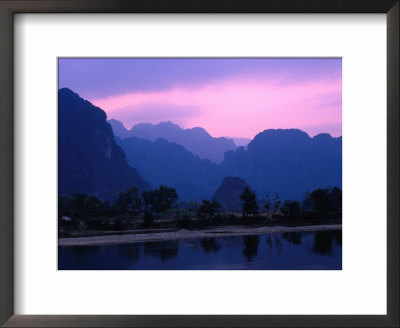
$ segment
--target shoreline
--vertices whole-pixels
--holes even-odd
[[[169,232],[153,232],[137,234],[117,234],[111,235],[78,237],[62,238],[58,239],[58,246],[94,246],[113,245],[134,243],[143,242],[148,242],[187,239],[236,236],[266,234],[288,232],[304,232],[334,230],[342,230],[342,224],[332,224],[330,225],[296,226],[296,227],[277,226],[271,227],[248,227],[226,226],[218,227],[202,230],[190,231],[185,229]]]

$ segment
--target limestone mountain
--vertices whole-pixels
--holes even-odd
[[[58,91],[58,182],[59,194],[70,194],[79,192],[95,196],[103,200],[114,201],[120,192],[132,186],[136,186],[143,191],[150,188],[148,183],[144,181],[135,169],[128,165],[124,153],[120,147],[116,144],[111,126],[106,122],[106,113],[67,88],[63,88]]]
[[[213,196],[212,199],[216,201],[221,204],[222,208],[225,210],[231,210],[242,211],[242,201],[240,197],[246,187],[250,187],[242,178],[238,177],[225,177]]]
[[[164,139],[182,146],[195,155],[199,156],[200,159],[208,159],[215,163],[221,163],[223,160],[225,151],[234,150],[237,148],[232,139],[228,139],[223,137],[217,138],[212,137],[206,130],[200,127],[196,127],[189,129],[183,129],[171,122],[162,122],[156,125],[148,123],[144,123],[133,126],[130,130],[122,129],[123,125],[118,120],[110,120],[109,122],[113,127],[115,135],[122,139],[129,137],[135,137],[152,141],[154,141],[160,138]]]
[[[208,199],[217,186],[218,176],[217,165],[206,159],[201,159],[190,152],[180,145],[172,143],[160,138],[153,142],[142,138],[130,137],[132,138],[122,139],[117,138],[117,142],[126,153],[128,163],[136,167],[141,175],[155,188],[162,184],[175,188],[181,201],[201,201],[201,199]]]
[[[335,138],[327,134],[321,134],[312,138],[305,132],[295,129],[280,129],[276,130],[270,129],[260,133],[249,143],[247,151],[241,146],[234,152],[226,152],[224,161],[218,168],[226,175],[237,176],[243,178],[256,192],[261,199],[267,191],[271,194],[277,193],[283,199],[303,199],[305,191],[311,191],[319,187],[324,188],[328,186],[342,188],[342,137]]]

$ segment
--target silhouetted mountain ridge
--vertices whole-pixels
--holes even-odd
[[[129,138],[122,140],[118,140],[118,144],[123,148],[131,165],[137,167],[141,175],[155,187],[162,183],[175,187],[181,200],[190,201],[199,201],[203,199],[210,199],[225,177],[238,177],[245,181],[257,194],[259,198],[263,198],[267,191],[271,194],[278,193],[282,199],[303,199],[305,191],[310,191],[319,187],[336,186],[341,187],[341,138],[333,138],[329,135],[319,135],[312,138],[302,131],[294,130],[266,130],[258,134],[249,146],[248,151],[241,147],[234,151],[226,151],[223,163],[217,165],[207,160],[202,160],[188,151],[182,146],[160,139],[153,142],[138,138]]]
[[[136,167],[141,175],[155,188],[162,184],[168,185],[176,189],[180,200],[193,201],[199,201],[202,199],[209,198],[210,192],[216,188],[217,182],[217,165],[206,159],[201,159],[190,152],[180,145],[166,141],[165,139],[159,138],[153,142],[142,138],[130,137],[132,138],[122,139],[117,138],[117,142],[127,154],[127,162]]]
[[[225,152],[223,161],[218,165],[189,151],[185,146],[157,136],[158,132],[163,131],[171,136],[171,131],[177,131],[175,137],[181,141],[186,139],[181,136],[192,136],[191,141],[195,140],[200,144],[210,136],[214,144],[215,140],[202,128],[183,130],[177,125],[170,122],[164,122],[157,125],[147,124],[139,124],[132,129],[136,133],[145,137],[132,137],[116,140],[121,147],[117,145],[110,125],[106,123],[106,114],[68,89],[60,89],[59,94],[59,193],[82,192],[109,200],[115,199],[119,192],[131,186],[137,186],[142,189],[148,189],[149,185],[141,178],[149,181],[152,187],[158,187],[161,183],[175,188],[181,200],[188,201],[199,201],[203,199],[211,199],[223,182],[225,177],[236,177],[242,179],[257,193],[258,199],[264,198],[267,191],[271,194],[278,193],[281,199],[303,199],[305,192],[329,186],[342,187],[342,137],[334,138],[327,134],[320,134],[312,138],[306,133],[297,129],[269,129],[259,133],[255,137],[248,145],[247,149],[240,147]],[[122,124],[113,122],[114,130],[127,131]],[[139,172],[131,167],[137,168]]]
[[[312,138],[305,132],[295,129],[286,130],[282,129],[275,130],[269,129],[258,134],[249,144],[247,151],[240,147],[234,152],[226,152],[224,162],[218,167],[225,175],[238,176],[242,178],[256,191],[259,196],[263,196],[266,191],[279,194],[284,199],[301,199],[304,192],[313,190],[319,187],[335,186],[342,187],[342,137],[334,138],[327,134],[319,135]]]
[[[112,128],[106,121],[106,115],[104,111],[81,98],[77,94],[66,88],[58,91],[58,182],[59,194],[70,194],[78,192],[96,196],[101,199],[111,201],[118,197],[118,193],[127,188],[134,185],[143,190],[151,188],[126,161],[124,151],[116,144]]]
[[[121,130],[122,123],[114,119],[109,121],[112,126],[117,137],[124,139],[130,137],[136,137],[152,141],[162,138],[170,142],[173,142],[184,147],[189,151],[203,159],[208,159],[216,163],[222,162],[225,151],[237,149],[232,139],[222,138],[224,137],[216,138],[212,137],[206,130],[200,127],[196,127],[189,129],[183,129],[171,122],[160,122],[159,124],[155,125],[148,123],[142,123],[134,126],[129,130]]]

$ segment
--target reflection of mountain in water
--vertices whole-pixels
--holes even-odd
[[[160,258],[162,261],[173,258],[177,257],[179,250],[179,240],[174,240],[170,241],[150,242],[148,242],[143,244],[144,246],[144,253],[145,257],[148,256],[152,256]]]
[[[221,243],[216,240],[216,238],[212,237],[210,238],[202,238],[200,242],[201,245],[205,253],[207,253],[212,252],[210,251],[217,252],[222,247]]]
[[[244,246],[243,250],[243,254],[246,258],[248,262],[251,262],[253,258],[257,255],[259,243],[259,236],[257,235],[252,235],[248,236],[244,236],[243,241]]]

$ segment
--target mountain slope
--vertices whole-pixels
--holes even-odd
[[[244,180],[238,177],[225,177],[212,198],[212,200],[219,202],[224,210],[231,210],[242,211],[242,201],[240,197],[246,187],[250,187]]]
[[[106,114],[68,89],[60,89],[59,94],[59,194],[82,192],[108,200],[114,200],[120,191],[134,185],[146,190],[150,187],[141,176],[150,182],[153,187],[166,184],[176,189],[181,200],[196,201],[203,199],[211,199],[224,177],[237,177],[243,179],[257,193],[258,199],[264,198],[267,191],[271,195],[277,192],[282,200],[289,199],[302,200],[305,192],[329,186],[342,187],[342,138],[334,138],[327,134],[321,134],[311,138],[305,132],[295,129],[266,130],[258,134],[247,146],[225,152],[222,163],[216,164],[195,155],[184,146],[154,136],[153,131],[163,131],[170,136],[172,130],[177,131],[175,137],[191,133],[200,137],[197,141],[202,145],[205,136],[211,138],[206,131],[200,128],[184,130],[169,122],[156,125],[140,124],[131,129],[145,138],[132,137],[117,141],[127,154],[117,145],[110,125],[106,123]],[[126,130],[121,123],[119,131]],[[132,166],[139,169],[140,174]]]
[[[267,191],[271,195],[278,194],[282,200],[289,199],[302,200],[306,191],[311,191],[319,187],[336,186],[341,187],[341,138],[333,138],[327,134],[323,134],[310,138],[306,133],[299,130],[267,130],[258,134],[250,143],[247,150],[240,146],[235,152],[231,151],[226,152],[224,162],[218,165],[206,160],[202,160],[189,152],[182,146],[159,139],[153,142],[138,138],[130,138],[117,141],[121,146],[127,155],[128,162],[138,168],[141,175],[155,187],[162,183],[175,187],[181,200],[190,201],[198,201],[202,199],[210,199],[221,182],[226,177],[236,177],[245,181],[257,194],[259,199],[264,198]]]
[[[126,153],[128,163],[136,167],[141,175],[155,188],[162,184],[170,186],[176,189],[180,200],[189,201],[199,201],[202,199],[208,198],[215,189],[217,184],[217,180],[216,176],[217,172],[217,165],[207,160],[202,160],[188,151],[183,147],[160,138],[153,142],[148,140],[133,137],[125,139],[121,139],[117,138],[117,142]]]
[[[121,127],[123,127],[122,123],[116,120],[110,120],[109,122],[113,127],[115,135],[122,139],[129,137],[136,137],[152,141],[162,138],[170,142],[173,142],[182,146],[202,159],[208,159],[215,163],[219,163],[223,160],[225,151],[232,150],[237,148],[232,139],[228,139],[223,137],[219,138],[215,138],[208,134],[207,131],[200,127],[196,127],[189,129],[183,129],[171,122],[162,122],[156,125],[145,123],[136,125],[129,130],[122,130]]]
[[[69,89],[65,88],[59,90],[58,98],[58,182],[59,194],[68,194],[80,192],[96,196],[103,200],[114,201],[118,196],[119,192],[131,186],[136,186],[143,190],[150,189],[149,185],[140,177],[136,170],[129,166],[122,150],[115,142],[114,135],[111,127],[106,121],[106,115],[104,111],[81,98]]]
[[[302,199],[306,191],[311,191],[319,187],[324,188],[328,186],[342,186],[342,138],[334,138],[327,134],[321,134],[311,138],[304,132],[296,129],[280,130],[266,130],[258,134],[249,144],[247,151],[241,147],[235,152],[226,152],[224,161],[219,167],[220,172],[225,175],[242,177],[258,194],[262,199],[267,191],[271,194],[278,193],[281,199]]]

